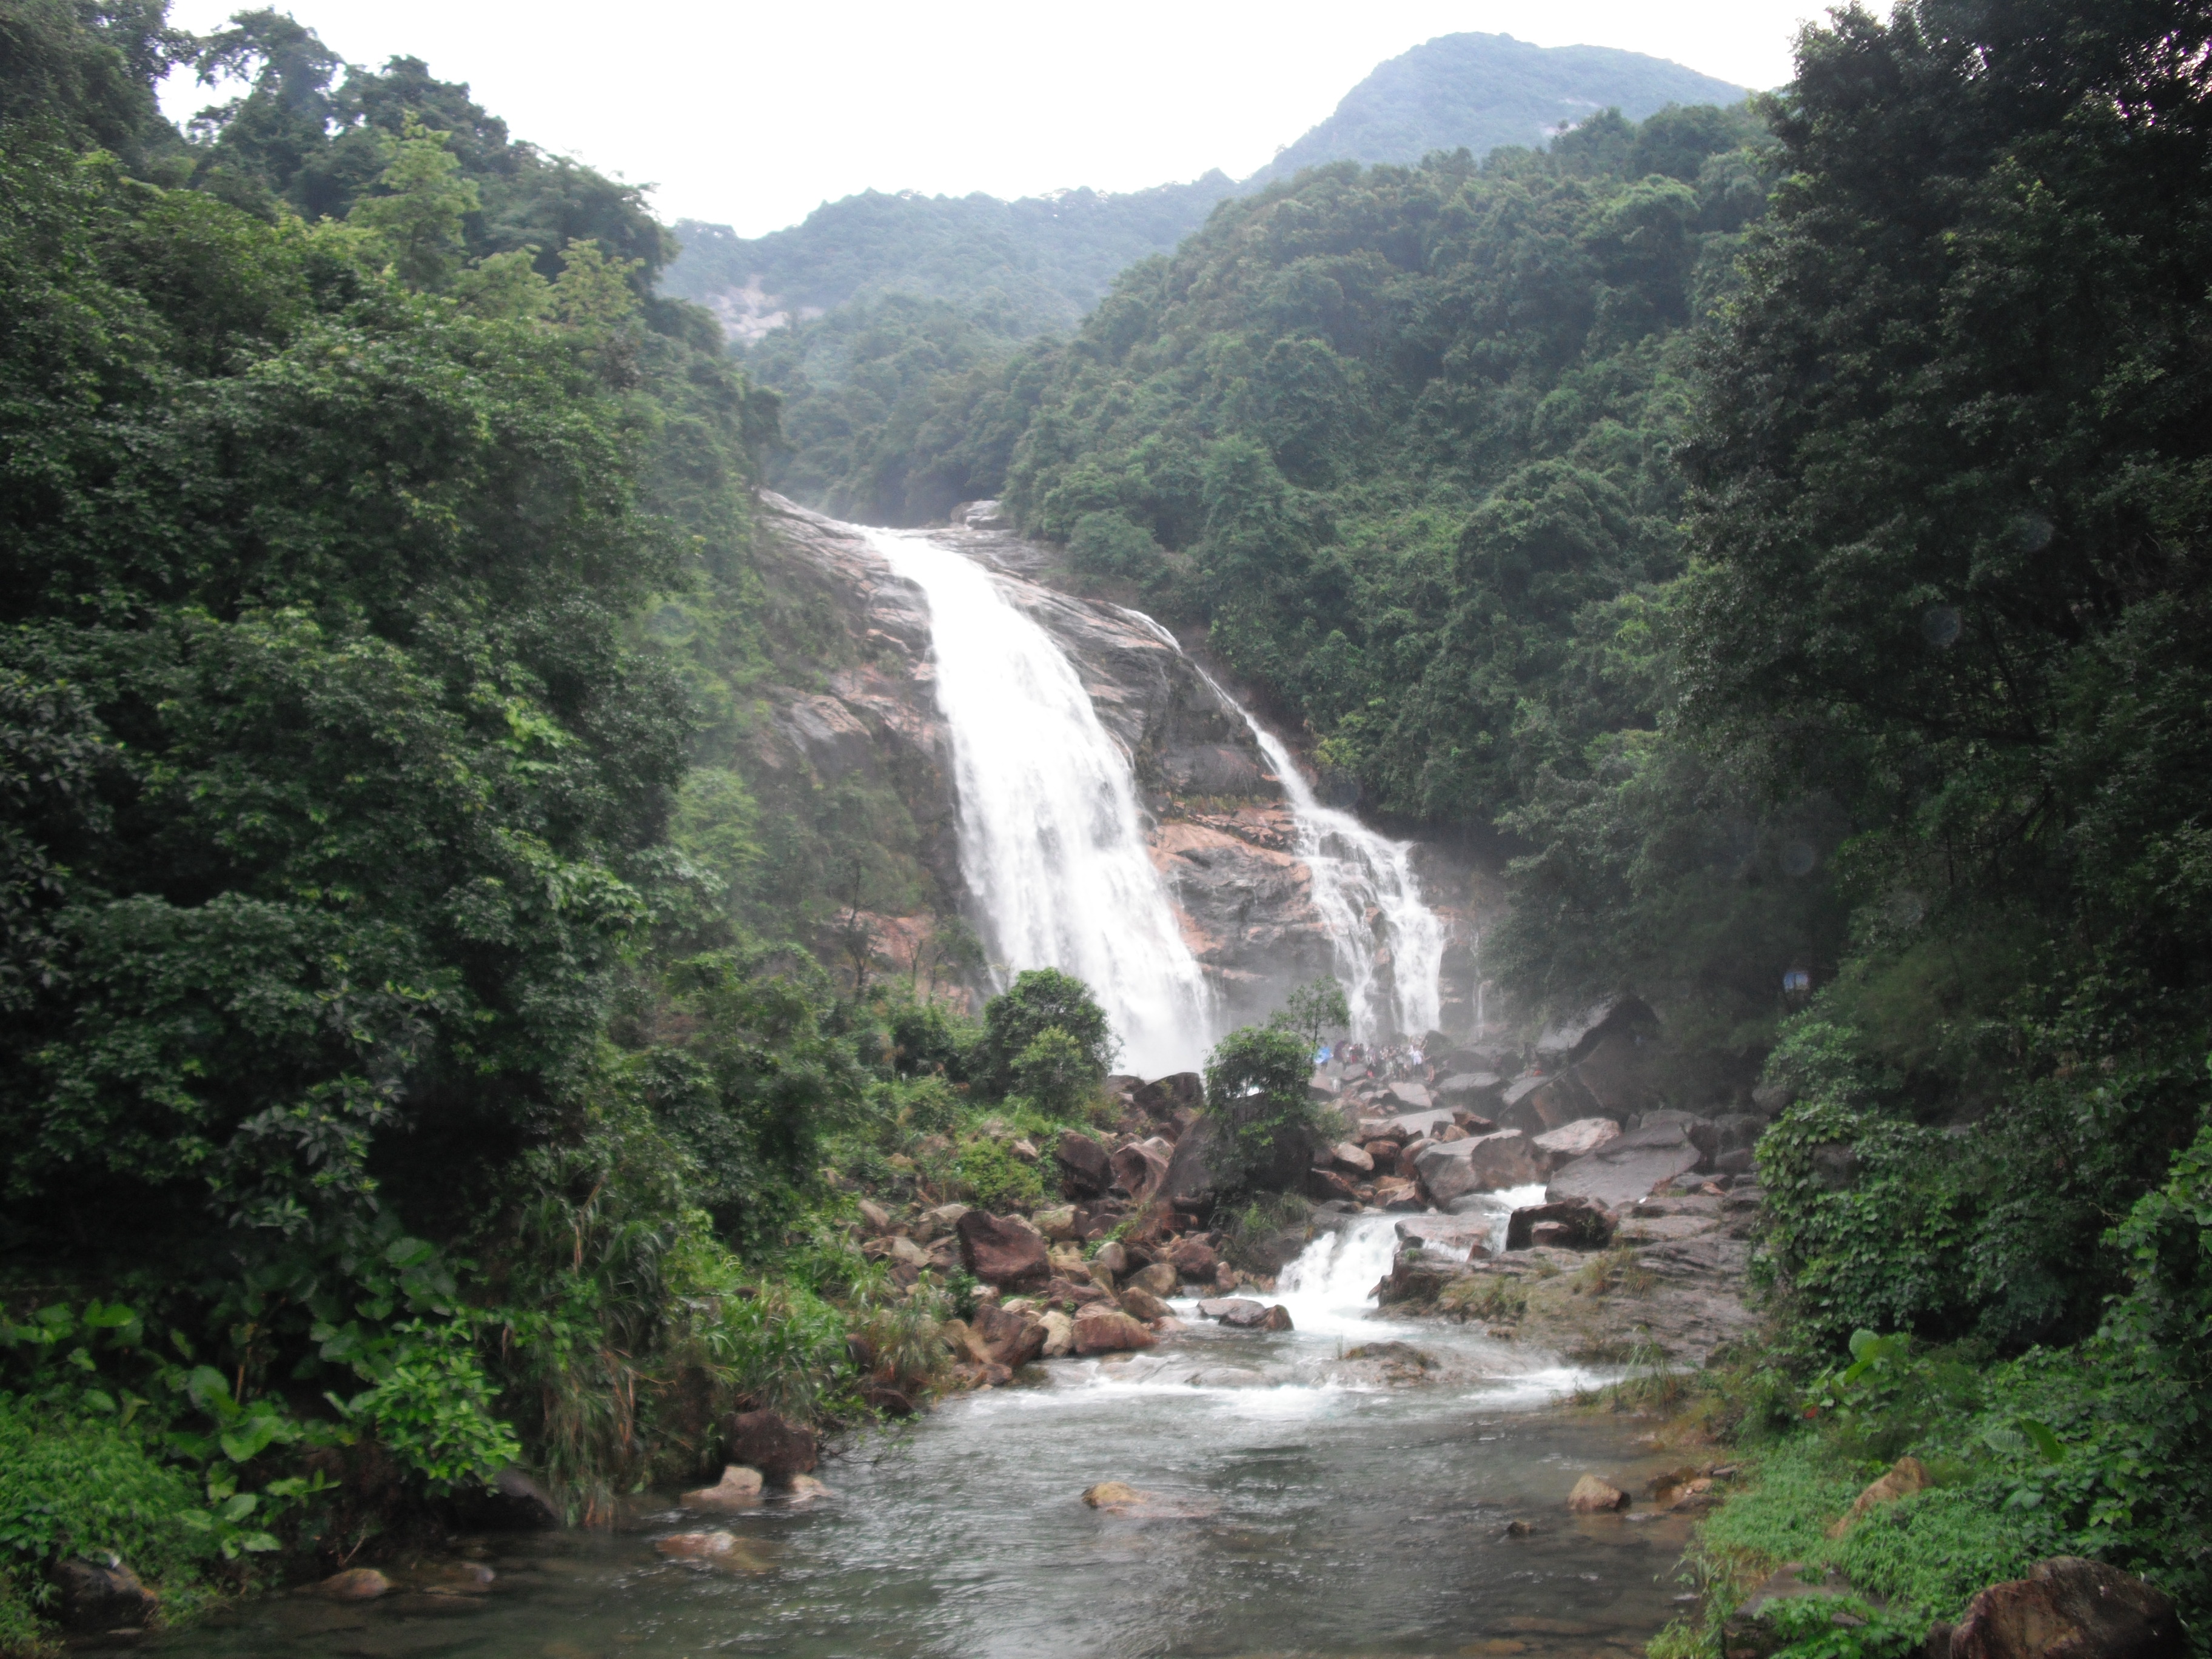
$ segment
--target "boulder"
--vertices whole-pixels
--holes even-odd
[[[315,1583],[312,1588],[315,1594],[334,1601],[356,1601],[376,1599],[392,1592],[395,1588],[384,1574],[374,1568],[352,1568],[337,1572]]]
[[[1073,1243],[1079,1237],[1077,1212],[1073,1206],[1060,1206],[1037,1211],[1032,1218],[1033,1224],[1048,1241],[1053,1243]]]
[[[1172,1074],[1143,1085],[1131,1091],[1129,1097],[1133,1107],[1162,1123],[1172,1121],[1179,1111],[1203,1107],[1204,1100],[1203,1078],[1195,1072]]]
[[[1615,1512],[1626,1507],[1630,1500],[1628,1493],[1592,1475],[1584,1474],[1578,1480],[1567,1498],[1567,1507],[1571,1512],[1586,1514]]]
[[[1028,1305],[1016,1310],[981,1301],[976,1307],[972,1322],[974,1332],[984,1345],[984,1361],[1014,1370],[1041,1356],[1048,1336],[1043,1320]]]
[[[1172,1296],[1179,1287],[1180,1275],[1176,1268],[1166,1261],[1159,1261],[1143,1268],[1131,1277],[1130,1283],[1148,1291],[1154,1296],[1162,1297]]]
[[[1169,1249],[1168,1261],[1183,1279],[1209,1281],[1217,1277],[1220,1265],[1217,1251],[1201,1237],[1191,1237],[1177,1240]]]
[[[1129,1270],[1132,1265],[1128,1252],[1120,1242],[1109,1240],[1099,1249],[1092,1259],[1093,1267],[1103,1267],[1109,1274],[1117,1277]]]
[[[1040,1358],[1055,1358],[1066,1356],[1073,1351],[1075,1322],[1070,1316],[1056,1309],[1044,1313],[1041,1317],[1044,1335],[1040,1352]]]
[[[157,1603],[131,1568],[112,1555],[106,1562],[81,1559],[63,1559],[51,1569],[49,1577],[58,1595],[59,1621],[67,1631],[87,1633],[143,1626],[155,1613]],[[378,1574],[366,1569],[381,1588],[367,1594],[380,1595],[392,1587]],[[338,1595],[336,1599],[367,1599],[367,1595]]]
[[[1478,1212],[1463,1215],[1413,1215],[1395,1223],[1394,1232],[1401,1242],[1419,1241],[1424,1249],[1437,1251],[1463,1261],[1489,1256],[1488,1241],[1492,1224],[1490,1217]]]
[[[1425,1110],[1431,1108],[1432,1103],[1429,1090],[1423,1084],[1409,1081],[1395,1081],[1389,1085],[1388,1091],[1389,1097],[1405,1108],[1415,1110]]]
[[[1413,1180],[1395,1176],[1387,1176],[1377,1180],[1374,1186],[1373,1202],[1377,1207],[1390,1211],[1418,1211],[1426,1206],[1416,1183]]]
[[[1088,1277],[1090,1267],[1079,1245],[1072,1243],[1052,1245],[1048,1253],[1048,1261],[1050,1271],[1054,1276]]]
[[[1460,1073],[1445,1078],[1436,1085],[1434,1095],[1437,1103],[1448,1108],[1469,1108],[1493,1104],[1502,1092],[1504,1080],[1495,1072],[1481,1070]]]
[[[1109,1160],[1115,1183],[1127,1192],[1133,1200],[1139,1204],[1146,1203],[1158,1190],[1167,1172],[1174,1148],[1168,1143],[1156,1138],[1124,1146],[1111,1154]]]
[[[1228,1298],[1224,1311],[1217,1316],[1224,1325],[1237,1328],[1271,1331],[1287,1330],[1292,1328],[1288,1311],[1279,1304],[1270,1307],[1248,1298]]]
[[[762,1500],[764,1478],[759,1470],[739,1465],[728,1465],[715,1486],[684,1492],[678,1500],[684,1507],[716,1512],[727,1512],[757,1505]]]
[[[1120,1481],[1108,1481],[1097,1484],[1082,1492],[1082,1500],[1088,1507],[1111,1511],[1127,1510],[1156,1502],[1153,1495]]]
[[[1874,1509],[1884,1507],[1927,1489],[1933,1483],[1929,1471],[1919,1459],[1909,1455],[1899,1458],[1891,1469],[1863,1489],[1845,1515],[1831,1526],[1826,1534],[1830,1540],[1840,1539],[1851,1527]]]
[[[1103,1302],[1084,1306],[1073,1322],[1073,1351],[1079,1354],[1139,1350],[1156,1346],[1157,1339],[1143,1324],[1110,1304]]]
[[[866,1231],[871,1237],[880,1236],[888,1233],[892,1224],[890,1214],[883,1206],[863,1197],[857,1203],[857,1212]]]
[[[1505,1247],[1510,1251],[1526,1249],[1537,1242],[1534,1231],[1540,1226],[1560,1227],[1565,1236],[1557,1241],[1576,1249],[1601,1249],[1611,1243],[1618,1224],[1610,1212],[1587,1198],[1578,1196],[1515,1210],[1509,1219]]]
[[[1533,1144],[1553,1167],[1595,1152],[1621,1136],[1620,1124],[1607,1116],[1579,1119],[1534,1137]]]
[[[1519,1131],[1509,1129],[1455,1141],[1431,1143],[1418,1153],[1414,1165],[1421,1184],[1439,1207],[1467,1194],[1526,1184],[1541,1179],[1540,1158],[1528,1138]]]
[[[1018,1217],[995,1217],[976,1209],[966,1211],[956,1223],[963,1265],[976,1279],[1004,1288],[1041,1285],[1051,1276],[1047,1244],[1042,1234],[1024,1218]]]
[[[761,1471],[770,1482],[785,1485],[796,1474],[811,1473],[819,1462],[819,1439],[812,1430],[797,1425],[774,1411],[757,1410],[732,1414],[725,1424],[725,1452],[736,1462]]]
[[[1340,1142],[1331,1147],[1331,1156],[1337,1169],[1349,1175],[1361,1176],[1371,1175],[1376,1168],[1376,1159],[1362,1148],[1349,1142]]]
[[[2172,1601],[2148,1583],[2105,1564],[2072,1557],[2057,1557],[2036,1564],[2027,1578],[1992,1585],[1976,1595],[1951,1635],[1950,1659],[2183,1659],[2190,1646]]]
[[[759,1555],[752,1545],[724,1530],[667,1535],[653,1540],[655,1552],[674,1559],[690,1560],[728,1571],[755,1572],[768,1571],[768,1565]]]
[[[1546,1195],[1550,1203],[1580,1196],[1607,1208],[1620,1208],[1644,1196],[1656,1187],[1694,1169],[1701,1155],[1675,1126],[1662,1126],[1674,1134],[1673,1145],[1629,1145],[1642,1131],[1620,1137],[1597,1152],[1566,1164],[1551,1176]]]
[[[1039,1149],[1027,1139],[1018,1138],[1008,1143],[1008,1151],[1015,1158],[1025,1163],[1036,1164],[1040,1156]]]
[[[1231,1315],[1249,1309],[1255,1319],[1264,1310],[1262,1304],[1249,1298],[1237,1297],[1217,1297],[1200,1300],[1196,1304],[1197,1311],[1203,1316],[1229,1322]]]
[[[971,1364],[981,1365],[992,1364],[988,1348],[981,1338],[966,1322],[954,1318],[943,1322],[939,1328],[939,1334],[945,1346],[956,1359]]]
[[[802,1474],[793,1478],[787,1494],[789,1500],[794,1502],[805,1502],[828,1498],[835,1496],[834,1492],[816,1477]]]
[[[1307,1195],[1317,1202],[1325,1203],[1334,1201],[1355,1203],[1359,1202],[1357,1185],[1350,1177],[1332,1168],[1316,1167],[1307,1172],[1305,1188]]]
[[[1140,1285],[1133,1285],[1121,1294],[1120,1302],[1121,1310],[1147,1324],[1172,1316],[1172,1310],[1155,1294]]]
[[[1114,1182],[1114,1175],[1108,1152],[1096,1139],[1073,1128],[1062,1129],[1054,1149],[1054,1156],[1062,1172],[1064,1187],[1073,1193],[1090,1197],[1103,1194]]]

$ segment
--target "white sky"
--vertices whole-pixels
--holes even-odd
[[[439,78],[469,82],[477,100],[523,138],[633,181],[653,183],[660,215],[726,222],[751,236],[796,222],[822,202],[870,188],[1011,198],[1081,185],[1116,191],[1196,177],[1212,167],[1242,178],[1321,118],[1376,64],[1435,35],[1472,30],[1509,33],[1540,45],[1594,44],[1644,52],[1750,88],[1773,87],[1790,77],[1790,45],[1800,21],[1825,12],[1820,0],[1339,0],[1326,8],[1263,0],[1126,0],[1078,6],[1024,1],[777,0],[636,0],[624,7],[534,0],[276,0],[347,60],[375,67],[395,53],[422,57]],[[249,0],[173,0],[173,21],[204,33]],[[180,118],[213,100],[185,71],[168,88],[164,104]]]

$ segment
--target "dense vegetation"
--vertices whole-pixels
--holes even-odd
[[[1924,0],[1883,22],[1854,12],[1803,40],[1798,80],[1749,122],[1717,108],[1593,119],[1543,151],[1431,156],[1418,167],[1329,166],[1222,207],[1174,257],[1133,267],[1046,372],[975,397],[1019,417],[1005,491],[1025,526],[1064,543],[1071,571],[1194,629],[1350,793],[1407,821],[1507,837],[1515,906],[1485,951],[1531,1015],[1626,992],[1662,1012],[1669,1097],[1711,1111],[1753,1088],[1795,1101],[1763,1145],[1764,1248],[1783,1356],[1814,1372],[1856,1332],[1893,1334],[1988,1371],[1985,1388],[1916,1420],[1930,1452],[2051,1468],[1959,1499],[2007,1540],[2085,1549],[2154,1571],[2200,1608],[2207,1484],[2197,1417],[2206,1263],[2207,915],[2204,374],[2209,115],[2202,15],[2179,4],[1982,6]],[[1809,1007],[1783,994],[1790,970],[1811,975]]]
[[[121,1553],[182,1613],[210,1587],[330,1566],[397,1537],[520,1459],[579,1517],[605,1516],[619,1494],[717,1466],[726,1413],[748,1405],[834,1419],[939,1384],[954,1274],[892,1275],[847,1230],[855,1179],[891,1204],[1041,1200],[1039,1176],[1006,1144],[1098,1112],[1111,1036],[1079,983],[1026,975],[975,1021],[807,954],[836,905],[916,878],[883,800],[804,787],[756,796],[732,759],[763,715],[758,682],[822,672],[836,650],[817,604],[755,545],[750,498],[776,406],[727,356],[711,317],[652,291],[673,243],[634,191],[534,150],[416,61],[349,69],[287,16],[251,12],[206,40],[167,30],[161,7],[34,0],[0,14],[0,534],[7,569],[0,661],[0,1650],[37,1648],[46,1569],[64,1557]],[[243,78],[246,90],[181,132],[159,118],[152,85],[176,62]],[[956,932],[938,951],[949,978],[968,969]]]

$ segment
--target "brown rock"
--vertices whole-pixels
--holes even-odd
[[[1168,1143],[1156,1139],[1128,1144],[1112,1153],[1109,1159],[1116,1183],[1127,1192],[1133,1201],[1143,1205],[1157,1192],[1165,1176],[1173,1149]]]
[[[726,1465],[717,1485],[682,1493],[679,1501],[684,1507],[720,1512],[751,1507],[761,1503],[765,1479],[758,1470],[738,1465]]]
[[[1054,1157],[1062,1170],[1064,1185],[1074,1193],[1087,1196],[1103,1194],[1113,1184],[1114,1174],[1107,1150],[1094,1139],[1073,1128],[1062,1130],[1054,1148]]]
[[[1116,1510],[1153,1502],[1153,1495],[1120,1481],[1106,1481],[1096,1485],[1082,1492],[1082,1502],[1094,1509]]]
[[[1309,1196],[1320,1202],[1335,1200],[1358,1202],[1357,1188],[1350,1179],[1334,1170],[1316,1167],[1308,1170],[1307,1190]]]
[[[1164,1261],[1145,1267],[1133,1276],[1129,1282],[1160,1297],[1172,1296],[1179,1286],[1180,1276],[1176,1267]]]
[[[1593,1475],[1586,1474],[1580,1478],[1568,1497],[1567,1506],[1571,1511],[1577,1513],[1610,1513],[1624,1509],[1630,1501],[1628,1494]]]
[[[858,1213],[867,1232],[872,1237],[888,1233],[891,1225],[891,1216],[884,1207],[867,1199],[862,1198],[857,1202]]]
[[[1607,1116],[1578,1119],[1535,1136],[1532,1144],[1555,1165],[1596,1152],[1622,1135],[1620,1125]]]
[[[1034,1226],[1020,1217],[994,1217],[975,1208],[962,1214],[956,1225],[963,1267],[980,1281],[1006,1288],[1042,1285],[1051,1275],[1047,1242]]]
[[[1352,1176],[1364,1176],[1375,1173],[1376,1160],[1364,1149],[1349,1142],[1340,1142],[1331,1148],[1331,1156],[1337,1169]]]
[[[2189,1646],[2172,1602],[2154,1586],[2109,1565],[2079,1558],[2058,1557],[2038,1563],[2025,1579],[1993,1585],[1976,1595],[1951,1635],[1951,1659],[2182,1659]]]
[[[1197,1311],[1203,1316],[1229,1322],[1231,1316],[1249,1309],[1252,1318],[1255,1320],[1264,1310],[1263,1304],[1249,1298],[1237,1297],[1205,1298],[1197,1303]],[[1240,1319],[1235,1322],[1243,1323],[1250,1322]]]
[[[940,1338],[956,1359],[979,1365],[993,1364],[988,1346],[968,1323],[955,1317],[945,1322],[939,1327]]]
[[[1379,1179],[1374,1184],[1372,1202],[1386,1211],[1417,1211],[1425,1207],[1417,1183],[1410,1180],[1391,1176]]]
[[[1093,1259],[1094,1267],[1102,1267],[1110,1274],[1117,1278],[1130,1270],[1132,1265],[1128,1252],[1121,1243],[1116,1241],[1109,1241],[1099,1249]]]
[[[1839,1539],[1858,1521],[1874,1509],[1882,1507],[1923,1491],[1933,1484],[1929,1471],[1917,1458],[1908,1456],[1899,1458],[1888,1472],[1867,1486],[1857,1497],[1849,1511],[1829,1528],[1826,1536],[1832,1540]]]
[[[724,1530],[674,1534],[653,1540],[653,1547],[658,1553],[674,1559],[697,1561],[727,1571],[759,1572],[769,1569],[753,1547]]]
[[[830,1498],[835,1495],[832,1490],[817,1478],[810,1475],[799,1475],[793,1478],[788,1493],[790,1499],[794,1502],[809,1501]]]
[[[1280,1304],[1275,1304],[1267,1309],[1255,1328],[1267,1332],[1281,1332],[1292,1330],[1293,1327],[1291,1316],[1286,1308]]]
[[[813,1431],[793,1424],[773,1411],[758,1410],[733,1414],[726,1422],[725,1452],[738,1463],[760,1470],[771,1483],[784,1484],[794,1474],[811,1472],[819,1462],[819,1441]]]
[[[1066,1314],[1055,1310],[1046,1312],[1040,1320],[1045,1334],[1039,1357],[1048,1358],[1065,1357],[1073,1350],[1074,1321]]]
[[[1168,1261],[1185,1279],[1210,1280],[1216,1277],[1220,1264],[1216,1251],[1200,1237],[1187,1237],[1177,1241],[1168,1251]]]
[[[1140,1350],[1156,1346],[1158,1338],[1140,1322],[1110,1305],[1102,1303],[1084,1306],[1074,1321],[1073,1346],[1074,1352],[1080,1354]]]
[[[1172,1316],[1172,1310],[1157,1296],[1141,1285],[1133,1285],[1122,1292],[1120,1300],[1122,1311],[1147,1324]]]
[[[1567,1236],[1563,1241],[1573,1248],[1600,1249],[1613,1241],[1617,1224],[1611,1213],[1590,1200],[1578,1196],[1515,1210],[1508,1222],[1506,1245],[1508,1251],[1525,1249],[1536,1242],[1535,1228],[1547,1224],[1565,1228]]]
[[[352,1568],[333,1574],[321,1581],[315,1587],[317,1593],[329,1599],[343,1601],[355,1601],[375,1599],[391,1592],[394,1587],[382,1573],[373,1568]]]
[[[1043,1319],[1028,1305],[1018,1311],[979,1303],[973,1328],[986,1346],[986,1361],[1014,1370],[1042,1355],[1048,1334]]]

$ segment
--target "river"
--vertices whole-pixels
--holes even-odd
[[[807,1506],[774,1504],[722,1522],[744,1542],[750,1571],[709,1569],[662,1559],[653,1538],[703,1524],[661,1498],[611,1532],[503,1534],[463,1541],[496,1575],[483,1595],[402,1594],[362,1606],[277,1597],[154,1644],[170,1659],[292,1659],[308,1654],[383,1659],[665,1659],[714,1654],[812,1659],[1137,1659],[1137,1656],[1605,1655],[1626,1659],[1674,1613],[1685,1519],[1569,1516],[1563,1499],[1584,1471],[1637,1486],[1669,1462],[1638,1441],[1635,1419],[1560,1407],[1574,1388],[1602,1380],[1460,1326],[1379,1320],[1364,1291],[1389,1261],[1391,1218],[1369,1216],[1317,1241],[1283,1279],[1297,1329],[1276,1335],[1231,1332],[1202,1321],[1148,1353],[1105,1361],[1066,1360],[1030,1367],[1015,1385],[957,1398],[908,1425],[860,1434],[821,1470],[836,1496]],[[1155,1493],[1175,1519],[1125,1519],[1085,1508],[1079,1493],[1109,1479]],[[1428,1357],[1427,1380],[1387,1382],[1349,1355],[1365,1344],[1395,1340]]]

